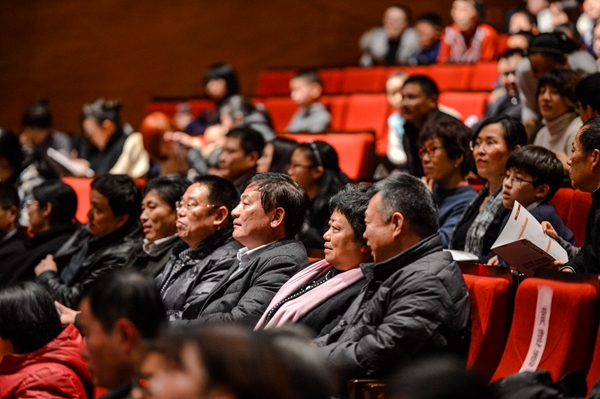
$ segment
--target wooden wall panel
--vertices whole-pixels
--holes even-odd
[[[202,72],[210,63],[228,60],[239,70],[244,94],[253,92],[258,70],[269,67],[302,67],[354,65],[359,57],[357,44],[360,33],[378,24],[389,1],[299,0],[259,1],[227,0],[216,1],[198,0],[160,1],[102,0],[90,1],[72,0],[50,1],[23,0],[4,3],[0,19],[0,126],[18,129],[22,111],[37,97],[48,97],[55,117],[55,128],[67,131],[78,130],[80,108],[84,103],[99,97],[124,99],[123,117],[136,127],[141,120],[144,106],[152,96],[189,96],[201,93]],[[424,0],[414,4],[408,4],[416,14],[429,10],[437,10],[448,23],[451,0]],[[488,4],[489,14],[495,17],[498,25],[505,9],[512,5],[495,0]]]

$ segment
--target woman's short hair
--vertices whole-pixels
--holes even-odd
[[[122,102],[119,100],[109,100],[99,99],[83,106],[82,113],[82,120],[90,119],[94,119],[97,124],[100,125],[106,120],[113,122],[117,127],[121,127],[120,115],[120,111],[122,107]]]
[[[40,99],[31,104],[24,113],[22,117],[22,126],[35,128],[46,129],[50,128],[52,124],[52,115],[48,108],[48,99]]]
[[[500,115],[485,119],[481,124],[475,133],[472,140],[475,141],[478,137],[481,131],[487,126],[493,124],[499,124],[503,127],[504,133],[504,139],[510,152],[519,146],[523,146],[527,144],[527,134],[524,126],[521,121],[511,116],[505,115]]]
[[[9,130],[0,128],[0,158],[6,159],[10,167],[18,173],[21,171],[24,157],[19,140],[18,136]]]
[[[557,63],[562,64],[566,63],[566,55],[571,53],[577,49],[578,45],[571,40],[563,33],[541,33],[540,35],[534,36],[527,51],[528,56],[537,53],[551,59]]]
[[[52,207],[52,211],[50,215],[50,222],[51,226],[56,226],[62,224],[72,223],[75,218],[78,203],[76,193],[70,186],[59,180],[52,179],[43,182],[32,189],[32,196],[37,201],[40,208],[44,207],[49,203]]]
[[[349,183],[329,200],[330,213],[336,210],[346,218],[353,230],[354,234],[354,240],[361,245],[366,245],[366,240],[363,236],[366,226],[364,219],[366,210],[371,196],[368,194],[369,186],[356,186]]]
[[[460,166],[461,172],[465,176],[472,170],[473,164],[472,152],[470,150],[470,139],[472,135],[472,131],[460,121],[456,120],[449,120],[436,123],[427,124],[419,136],[420,143],[424,143],[429,140],[436,138],[440,140],[450,159],[453,160],[459,159],[462,155],[463,160]]]
[[[146,116],[143,120],[140,126],[140,131],[143,136],[144,146],[150,156],[153,160],[160,161],[166,160],[167,156],[161,153],[161,145],[165,139],[163,137],[165,132],[174,130],[170,120],[163,112],[153,112]]]
[[[578,74],[571,70],[553,70],[543,74],[540,78],[537,89],[536,96],[539,96],[541,91],[545,86],[549,86],[555,89],[563,99],[567,99],[574,105],[577,101],[575,94],[575,88],[580,79]]]
[[[295,149],[298,147],[299,143],[293,140],[287,138],[281,137],[277,137],[269,143],[273,146],[273,154],[269,171],[277,173],[287,173],[287,166],[290,162],[291,157]]]
[[[225,98],[239,93],[239,83],[237,75],[234,69],[230,64],[224,63],[216,63],[211,65],[210,65],[204,75],[204,86],[208,83],[209,80],[216,79],[223,79],[226,83],[226,92]]]
[[[32,352],[41,348],[59,335],[62,329],[59,315],[55,307],[53,298],[45,288],[35,282],[23,282],[0,290],[0,337],[11,342],[16,354],[23,354]]]

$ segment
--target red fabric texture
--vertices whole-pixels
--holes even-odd
[[[572,231],[575,237],[576,246],[580,247],[583,243],[585,235],[587,217],[592,201],[591,195],[571,188],[560,188],[549,203],[555,207],[559,216],[564,222],[567,227]]]
[[[322,69],[317,72],[323,83],[323,93],[331,93],[335,94],[340,92],[343,80],[343,73],[341,69]]]
[[[344,123],[346,115],[347,105],[348,100],[346,95],[326,95],[322,96],[320,100],[326,105],[329,111],[331,116],[330,127],[333,130],[343,130]]]
[[[497,62],[481,62],[473,65],[472,79],[469,85],[469,89],[473,91],[492,91],[495,87],[497,80],[498,82],[499,76]]]
[[[5,356],[0,363],[0,398],[18,398],[22,397],[33,398],[87,398],[92,392],[92,386],[89,372],[81,355],[81,351],[84,346],[84,341],[75,326],[71,325],[64,330],[52,341],[38,350],[27,354]]]
[[[379,155],[385,156],[387,152],[388,141],[387,137],[388,133],[387,121],[388,113],[388,102],[385,94],[354,94],[349,96],[345,123],[343,127],[344,130],[374,130],[376,143],[375,152]]]
[[[360,67],[348,67],[343,69],[343,77],[341,87],[341,92],[344,93],[369,92],[381,92],[385,91],[385,83],[389,73],[385,67],[372,67],[368,68]]]
[[[290,91],[289,84],[290,79],[296,74],[296,70],[268,70],[266,71],[261,71],[258,78],[256,93],[257,96],[289,96]]]
[[[485,112],[486,103],[489,96],[489,94],[484,92],[442,92],[439,97],[439,103],[457,110],[461,114],[463,122],[465,121],[467,117],[474,115],[481,118]]]
[[[513,320],[507,344],[500,363],[492,379],[493,382],[519,371],[524,361],[528,351],[533,331],[539,284],[549,286],[553,289],[552,304],[546,345],[537,370],[548,370],[554,380],[558,380],[567,373],[577,370],[587,372],[591,361],[598,324],[596,304],[597,290],[593,285],[586,283],[566,282],[535,278],[527,278],[520,285],[517,291]]]
[[[465,91],[469,89],[473,68],[471,65],[466,64],[464,65],[432,65],[425,74],[435,81],[440,92],[451,90],[461,91]]]
[[[495,59],[496,55],[496,49],[497,33],[490,25],[484,24],[479,24],[477,28],[478,33],[480,31],[483,38],[480,44],[478,59],[468,61],[471,63],[482,61],[490,61]],[[456,24],[452,24],[452,25],[443,30],[440,49],[437,61],[438,63],[457,62],[457,60],[453,58],[453,47],[457,47],[457,43],[451,43],[448,41],[447,34],[451,29],[455,35],[459,33],[459,29]],[[471,51],[476,41],[472,39],[466,51]]]
[[[508,335],[509,325],[510,303],[509,282],[506,278],[463,274],[464,279],[468,289],[472,307],[471,315],[472,319],[471,340],[467,363],[467,367],[476,371],[489,381],[497,367],[503,352]]]
[[[596,339],[596,343],[591,364],[586,378],[587,382],[588,390],[588,394],[591,389],[600,377],[600,331],[599,329]]]

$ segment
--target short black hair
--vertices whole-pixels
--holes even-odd
[[[73,222],[77,210],[78,202],[77,196],[72,187],[59,180],[51,179],[41,183],[32,189],[32,197],[37,201],[40,208],[45,207],[49,202],[53,208],[50,215],[50,222],[51,226],[56,226],[62,224],[68,224]]]
[[[161,199],[167,203],[174,211],[176,207],[176,204],[181,198],[191,183],[188,179],[175,175],[165,176],[151,179],[147,184],[143,192],[144,198],[150,191],[155,190]]]
[[[299,143],[297,141],[283,137],[277,137],[269,143],[273,146],[273,154],[270,166],[269,168],[269,172],[283,173],[287,173],[287,166],[290,162],[291,157],[294,151],[298,147]]]
[[[498,60],[511,58],[516,55],[523,57],[525,56],[525,51],[521,49],[516,48],[514,49],[509,49],[502,53],[498,58]]]
[[[415,75],[411,76],[404,82],[403,87],[407,86],[409,84],[415,84],[419,86],[426,96],[428,98],[433,98],[437,99],[439,95],[439,89],[435,82],[430,78],[424,75]]]
[[[575,88],[579,80],[579,75],[574,71],[566,69],[561,69],[559,70],[553,70],[543,74],[540,78],[536,93],[536,97],[540,95],[540,91],[546,86],[549,86],[557,90],[560,96],[569,100],[574,105],[576,101]]]
[[[131,177],[121,174],[119,175],[106,174],[96,177],[91,184],[91,188],[98,191],[102,195],[107,198],[110,207],[115,216],[129,215],[128,224],[136,222],[141,214],[141,208],[142,196],[140,190]]]
[[[526,9],[519,9],[521,10],[516,10],[511,16],[512,18],[512,15],[521,14],[525,15],[527,19],[531,25],[537,25],[537,18],[530,12]]]
[[[0,128],[0,158],[5,158],[7,161],[10,167],[18,173],[22,170],[23,165],[24,157],[18,136],[9,130]]]
[[[527,145],[512,152],[507,161],[506,169],[531,175],[534,187],[546,184],[549,186],[549,191],[544,200],[549,201],[562,185],[563,175],[563,167],[560,161],[552,151],[540,146]]]
[[[315,83],[321,86],[322,88],[323,84],[323,83],[321,79],[316,70],[308,69],[303,69],[305,70],[300,70],[294,75],[292,79],[300,78],[305,80],[309,83]]]
[[[438,210],[431,193],[425,184],[419,179],[413,176],[406,174],[397,174],[389,177],[376,183],[372,188],[370,192],[372,196],[378,193],[381,193],[381,202],[379,211],[383,220],[389,222],[394,212],[400,212],[403,216],[405,221],[413,232],[421,238],[425,238],[437,232],[439,225],[439,219]]]
[[[249,127],[238,127],[229,131],[226,135],[226,137],[231,138],[238,138],[245,155],[247,155],[253,152],[257,152],[259,158],[262,155],[265,144],[265,141],[262,134],[253,129]]]
[[[349,183],[330,199],[329,204],[330,213],[336,210],[343,215],[348,221],[354,232],[354,240],[361,245],[368,244],[363,236],[366,228],[365,221],[365,212],[368,206],[369,201],[371,197],[369,193],[370,186],[356,186]]]
[[[594,110],[600,114],[600,96],[597,94],[600,93],[600,73],[594,73],[580,80],[577,84],[575,88],[575,97],[581,104],[584,108],[589,105]]]
[[[600,116],[595,116],[597,117],[590,118],[580,129],[579,141],[582,146],[582,150],[587,154],[591,153],[592,151],[596,149],[600,150]]]
[[[566,64],[566,55],[569,54],[577,49],[578,45],[572,41],[563,33],[541,33],[540,35],[534,36],[527,51],[527,56],[538,53],[541,54],[545,57],[550,59],[557,63],[562,64]]]
[[[507,147],[510,151],[514,150],[517,146],[523,146],[527,144],[527,134],[524,126],[521,121],[512,116],[504,115],[499,115],[485,119],[481,124],[474,135],[472,140],[475,141],[482,130],[489,125],[498,123],[504,128],[504,138]]]
[[[9,209],[14,206],[19,208],[20,200],[17,190],[14,185],[8,182],[4,182],[0,181],[0,206],[4,209]]]
[[[216,63],[209,66],[204,75],[204,85],[206,85],[209,80],[216,79],[223,79],[226,83],[226,91],[227,89],[226,97],[229,96],[234,95],[239,93],[239,82],[236,71],[231,65],[226,63],[220,62],[221,63]]]
[[[10,341],[16,354],[25,354],[38,350],[58,336],[62,330],[60,318],[51,295],[45,288],[35,282],[23,282],[0,290],[0,337]]]
[[[204,175],[196,178],[193,182],[205,186],[208,190],[208,199],[212,205],[221,206],[225,206],[228,211],[228,223],[229,225],[232,221],[231,211],[236,207],[239,202],[239,194],[233,183],[228,180],[218,176],[212,175]]]
[[[48,108],[48,99],[40,99],[31,104],[28,108],[24,113],[22,117],[22,126],[35,128],[46,129],[50,128],[52,124],[52,115]]]
[[[415,21],[415,25],[419,23],[426,23],[430,25],[435,28],[441,29],[443,26],[442,20],[439,14],[435,13],[424,13],[419,16]]]
[[[151,339],[157,336],[161,327],[166,320],[166,312],[157,286],[153,278],[133,269],[120,269],[109,273],[97,281],[84,296],[83,300],[88,300],[93,317],[99,321],[105,332],[109,332],[113,329],[116,322],[122,317],[132,322],[144,339]]]
[[[419,139],[420,143],[424,143],[428,140],[438,138],[441,142],[448,155],[449,159],[454,160],[463,156],[463,160],[460,167],[464,177],[472,170],[473,164],[473,160],[472,153],[470,149],[470,139],[472,135],[472,131],[460,121],[453,119],[451,120],[426,124],[419,135]]]
[[[245,188],[252,187],[261,194],[261,204],[264,210],[268,212],[278,207],[282,207],[285,211],[285,217],[284,221],[285,231],[288,236],[295,236],[300,230],[304,220],[305,213],[308,203],[308,198],[306,192],[301,188],[299,184],[292,180],[290,176],[280,173],[265,172],[254,176],[246,183]]]
[[[108,120],[114,123],[117,127],[121,127],[120,112],[122,105],[121,100],[109,100],[99,99],[83,106],[82,113],[82,119],[84,120],[92,118],[98,125],[102,125],[103,121]]]

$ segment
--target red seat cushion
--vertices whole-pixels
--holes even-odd
[[[375,152],[380,155],[385,155],[387,152],[387,128],[388,106],[386,95],[382,94],[355,94],[349,96],[345,122],[342,130],[373,130],[375,133]]]
[[[385,89],[385,82],[387,78],[387,70],[383,67],[373,67],[369,68],[357,67],[348,67],[343,69],[343,81],[341,87],[341,92],[344,93],[369,92],[383,92]]]
[[[592,199],[590,194],[578,190],[574,190],[568,217],[566,224],[575,235],[576,246],[582,246],[584,241],[587,218],[592,202]]]
[[[266,71],[260,71],[258,79],[257,88],[255,94],[258,96],[278,96],[289,95],[290,91],[289,86],[289,82],[296,72],[295,70],[268,70]]]
[[[469,116],[474,115],[481,119],[485,111],[486,103],[489,95],[488,93],[474,92],[442,92],[439,97],[439,103],[457,110],[462,116],[464,122]]]
[[[76,194],[77,195],[78,203],[76,215],[76,219],[82,224],[86,224],[88,220],[87,214],[90,207],[90,198],[91,186],[92,178],[64,177],[61,179],[64,183],[72,187]]]

